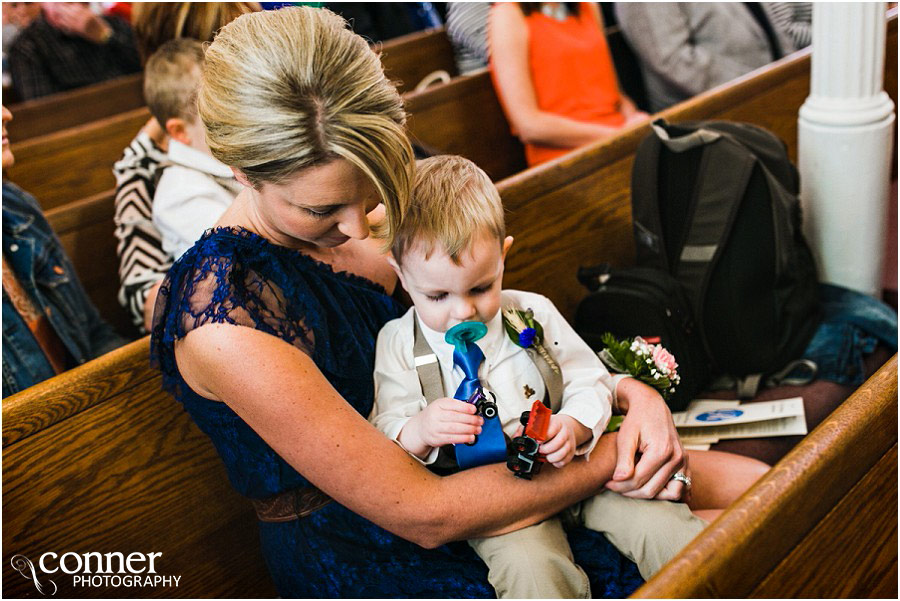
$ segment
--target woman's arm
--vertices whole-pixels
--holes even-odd
[[[491,53],[491,63],[498,95],[505,109],[513,130],[523,143],[530,143],[567,148],[573,148],[616,134],[617,128],[578,121],[541,110],[538,106],[528,60],[529,52],[528,27],[522,12],[515,3],[504,3],[492,6],[489,22],[489,46]]]
[[[295,469],[344,506],[392,532],[425,547],[434,547],[452,540],[495,535],[533,524],[598,491],[609,478],[614,466],[615,439],[604,435],[591,463],[576,460],[561,470],[548,467],[532,482],[513,477],[502,464],[472,469],[442,479],[434,475],[373,427],[342,398],[305,353],[277,338],[249,328],[215,324],[198,327],[175,345],[178,368],[191,389],[208,398],[225,402]]]

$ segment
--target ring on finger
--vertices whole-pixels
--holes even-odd
[[[692,484],[691,478],[681,471],[678,471],[671,476],[671,480],[679,481],[683,483],[685,487],[689,489]]]

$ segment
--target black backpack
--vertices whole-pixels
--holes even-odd
[[[761,374],[773,373],[801,355],[818,326],[820,311],[815,263],[802,234],[798,174],[787,155],[784,143],[770,132],[752,125],[732,122],[705,122],[671,125],[657,119],[652,132],[638,147],[632,177],[632,207],[638,266],[657,269],[671,275],[683,287],[712,370],[738,378],[748,377],[756,383]]]
[[[683,411],[688,404],[709,382],[710,376],[708,359],[682,286],[668,274],[652,268],[637,267],[622,269],[613,269],[607,264],[590,267],[580,267],[577,278],[591,293],[577,307],[573,324],[576,331],[596,352],[603,349],[602,335],[608,331],[619,339],[640,336],[652,343],[660,343],[673,354],[678,364],[677,370],[681,380],[674,393],[666,401],[673,411]]]

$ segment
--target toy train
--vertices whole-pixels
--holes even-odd
[[[540,469],[545,460],[539,453],[539,447],[546,439],[552,413],[550,409],[537,399],[533,404],[532,409],[522,413],[520,420],[524,428],[523,433],[511,441],[507,458],[507,467],[517,477],[530,480]]]

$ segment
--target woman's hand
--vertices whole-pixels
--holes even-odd
[[[617,464],[612,480],[606,485],[609,489],[629,497],[640,498],[658,498],[668,500],[678,500],[682,495],[683,483],[670,480],[672,475],[685,466],[685,455],[670,413],[661,396],[652,388],[632,378],[625,378],[620,381],[617,388],[618,405],[625,413],[625,418],[620,428],[617,443]],[[636,465],[634,461],[636,453],[642,454]]]

